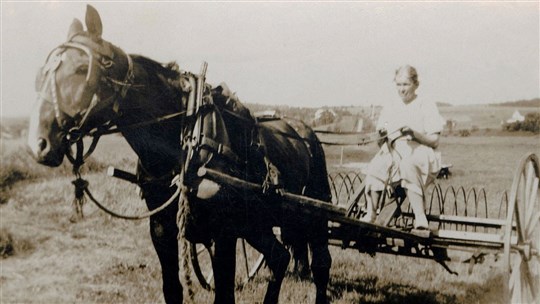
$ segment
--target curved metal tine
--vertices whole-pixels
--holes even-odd
[[[353,185],[356,185],[358,180],[359,185],[360,183],[361,185],[363,181],[362,178],[361,178],[359,173],[355,173],[355,175],[353,179]],[[353,187],[353,192],[354,190],[357,187]]]
[[[483,207],[485,215],[484,213],[485,218],[489,218],[488,206],[487,201],[487,196],[486,192],[484,188],[481,188],[480,192],[479,190],[479,194],[480,198],[483,198],[484,208]],[[488,233],[489,229],[488,227],[484,227],[483,231]]]
[[[466,215],[467,197],[466,192],[463,186],[462,186],[458,189],[458,193],[461,192],[463,199],[463,205],[465,209],[465,215]],[[456,215],[460,216],[458,206],[458,200],[456,196],[455,212],[455,216]],[[462,224],[456,224],[456,229],[459,230],[465,226]],[[458,228],[459,226],[459,229]]]
[[[349,174],[344,174],[343,181],[340,187],[340,189],[339,191],[341,196],[341,192],[343,189],[344,186],[345,188],[345,192],[347,197],[347,201],[350,197],[350,190],[352,187],[352,183],[349,177]]]
[[[431,192],[430,199],[430,204],[428,210],[428,215],[433,215],[433,201],[436,195],[437,198],[439,210],[439,214],[441,214],[441,210],[440,208],[441,204],[442,194],[441,186],[438,184],[436,184],[433,188]],[[441,222],[438,223],[438,227],[440,230],[441,224]]]
[[[344,174],[343,172],[339,172],[335,177],[334,182],[334,188],[336,193],[337,201],[339,202],[341,199],[341,192],[342,186],[344,182]]]
[[[434,194],[436,191],[438,196],[438,185],[436,185],[432,188],[429,201],[429,207],[427,209],[427,214],[432,214],[433,204]]]
[[[445,191],[443,197],[443,202],[441,214],[447,214],[447,209],[446,211],[447,203],[447,198],[449,193],[452,193],[454,197],[454,201],[455,200],[456,192],[454,187],[453,186],[449,186]],[[446,228],[447,225],[450,228],[452,225],[449,223],[444,223],[442,228]],[[450,206],[452,205],[447,205]]]
[[[444,199],[443,192],[442,188],[440,184],[437,185],[438,190],[439,200],[438,202],[439,214],[440,215],[444,214]],[[444,225],[442,222],[439,222],[438,227],[438,229],[443,229]]]
[[[335,185],[334,182],[334,175],[330,175],[328,176],[330,188],[332,196],[332,204],[337,205],[339,204],[339,197],[336,191]]]
[[[472,204],[474,213],[473,214],[474,217],[477,217],[478,212],[478,205],[476,187],[475,189],[474,187],[470,189],[467,195],[467,203],[465,207],[465,216],[469,216],[468,212],[470,199],[472,194],[473,201]],[[475,233],[476,231],[476,224],[475,226],[474,224],[472,228]],[[466,225],[466,231],[468,227]]]

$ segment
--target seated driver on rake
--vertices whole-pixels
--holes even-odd
[[[443,129],[444,121],[439,112],[435,103],[420,98],[415,94],[419,85],[418,76],[415,68],[407,65],[397,68],[394,79],[400,99],[390,105],[383,108],[376,127],[381,137],[378,144],[381,148],[371,161],[366,172],[366,212],[361,221],[373,223],[376,218],[376,211],[379,200],[385,187],[389,189],[399,183],[405,190],[415,217],[414,229],[429,230],[428,222],[425,213],[424,195],[427,186],[434,181],[440,169],[440,161],[436,156],[434,150],[438,146],[440,133]]]

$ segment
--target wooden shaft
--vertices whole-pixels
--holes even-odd
[[[114,168],[113,166],[109,166],[107,170],[107,175],[109,176],[118,178],[135,184],[138,184],[138,179],[136,175],[129,172]]]

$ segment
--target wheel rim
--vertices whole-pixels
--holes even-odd
[[[504,245],[505,267],[509,273],[508,285],[510,298],[513,303],[535,303],[539,296],[540,282],[540,209],[538,195],[538,191],[540,171],[538,157],[532,153],[522,158],[514,177],[509,199],[507,218],[505,230],[505,241]]]

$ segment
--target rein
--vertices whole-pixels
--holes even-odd
[[[366,145],[371,143],[376,142],[384,138],[384,137],[379,136],[378,132],[367,133],[353,132],[342,132],[322,131],[314,130],[315,133],[323,134],[342,135],[363,135],[357,143],[349,143],[345,144],[343,143],[323,141],[319,140],[321,144],[333,146],[360,145]],[[298,135],[293,135],[288,133],[275,130],[272,130],[272,132],[288,138],[290,138],[301,141],[308,142],[308,140]],[[238,119],[248,124],[252,124],[252,121],[241,116],[234,112],[224,108],[219,110]],[[255,118],[255,125],[257,126],[261,124],[258,118]],[[263,120],[262,122],[269,121],[267,120]],[[280,117],[275,119],[281,119]]]
[[[114,134],[115,133],[119,133],[123,131],[137,128],[161,122],[170,119],[186,114],[186,111],[177,112],[159,117],[154,119],[142,122],[136,123],[121,127],[116,126],[113,128],[100,129],[98,128],[88,134],[88,136],[97,137],[104,135]]]
[[[80,168],[84,163],[85,160],[95,148],[97,141],[95,136],[91,148],[85,153],[83,153],[84,147],[82,139],[76,143],[76,156],[74,157],[68,153],[68,158],[73,166],[73,173],[76,178],[72,182],[75,188],[74,208],[75,208],[76,215],[82,218],[84,217],[82,209],[85,201],[85,194],[97,206],[106,213],[115,217],[127,220],[137,220],[144,219],[156,214],[166,208],[177,199],[182,191],[185,191],[185,187],[182,180],[180,179],[178,174],[172,181],[170,187],[175,186],[177,187],[176,191],[169,199],[156,209],[137,215],[126,215],[118,213],[106,207],[93,196],[88,187],[89,183],[87,180],[83,179],[80,172]],[[76,219],[72,219],[73,222]]]

